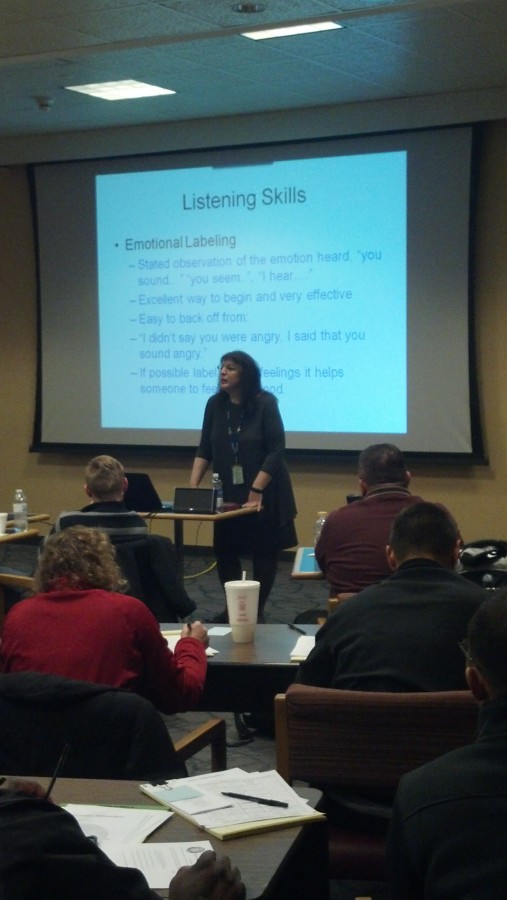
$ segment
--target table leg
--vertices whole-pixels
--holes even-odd
[[[176,561],[178,574],[181,581],[183,584],[184,570],[184,553],[183,530],[183,519],[174,519],[174,543],[176,555]]]

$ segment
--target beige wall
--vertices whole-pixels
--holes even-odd
[[[507,120],[485,126],[480,177],[475,265],[478,366],[483,419],[489,466],[472,467],[414,465],[412,488],[429,500],[442,500],[457,516],[465,541],[478,537],[507,537],[506,506],[507,486],[507,227]],[[0,203],[2,228],[0,234],[0,409],[2,428],[2,463],[0,467],[0,510],[10,509],[14,489],[21,485],[27,493],[31,510],[47,512],[53,517],[62,509],[83,505],[82,474],[88,455],[29,453],[35,406],[36,348],[36,287],[33,237],[27,180],[24,167],[0,168]],[[300,543],[309,543],[316,511],[342,505],[345,495],[356,490],[355,463],[318,464],[289,461],[299,509],[298,528]],[[188,455],[157,457],[121,454],[125,467],[150,473],[162,497],[171,498],[174,486],[187,483],[191,460]],[[184,532],[187,542],[197,538],[201,543],[210,544],[209,526],[202,527],[198,536],[192,528]]]

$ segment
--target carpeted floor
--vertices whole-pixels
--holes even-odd
[[[315,581],[307,580],[291,580],[290,575],[293,563],[293,554],[289,557],[288,551],[284,559],[280,561],[276,580],[265,610],[266,622],[273,623],[293,621],[297,614],[312,608],[325,608],[327,601],[327,586],[324,580]],[[194,617],[208,622],[212,615],[224,607],[225,603],[224,595],[216,573],[213,556],[194,555],[187,553],[185,557],[185,585],[188,593],[198,606]],[[247,574],[247,578],[251,577],[251,563],[246,559],[243,566]]]

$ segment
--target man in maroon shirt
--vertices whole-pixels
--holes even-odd
[[[387,561],[386,552],[391,526],[397,513],[407,506],[420,501],[421,497],[410,493],[408,489],[411,475],[407,469],[402,452],[395,445],[384,443],[371,445],[362,451],[359,457],[358,474],[361,498],[339,509],[333,511],[328,515],[315,549],[316,559],[329,584],[330,597],[345,592],[358,592],[369,585],[379,582],[391,574]]]

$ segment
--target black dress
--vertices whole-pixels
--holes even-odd
[[[241,554],[250,555],[254,558],[276,557],[279,550],[297,545],[297,537],[294,521],[297,512],[290,477],[284,460],[285,433],[276,398],[271,393],[262,391],[248,410],[243,405],[231,403],[226,392],[219,392],[208,400],[205,410],[200,444],[196,456],[211,461],[214,472],[218,472],[222,480],[224,491],[224,502],[246,503],[253,482],[260,469],[272,476],[262,496],[262,511],[257,515],[215,523],[214,544],[221,580],[239,576],[237,557]],[[233,465],[242,467],[243,483],[233,484]],[[261,606],[266,592],[261,585]],[[262,586],[264,578],[259,577]]]

